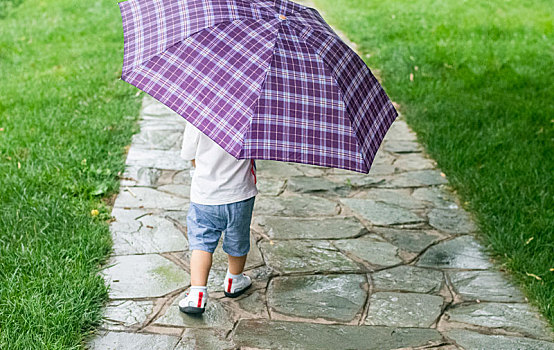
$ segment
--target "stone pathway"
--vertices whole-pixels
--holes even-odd
[[[448,187],[447,179],[423,151],[401,115],[389,130],[369,175],[334,169],[258,160],[259,195],[256,200],[252,232],[252,245],[245,272],[253,278],[254,286],[240,298],[225,298],[221,287],[226,268],[226,258],[219,244],[209,281],[210,302],[203,316],[195,317],[181,313],[176,306],[190,282],[185,221],[189,200],[189,163],[178,157],[185,123],[183,119],[146,95],[141,111],[141,132],[134,136],[112,213],[113,255],[103,274],[111,289],[104,322],[88,346],[93,349],[265,349],[269,348],[320,349],[358,348],[363,349],[554,349],[554,334],[547,323],[502,272],[496,270],[473,235],[477,228]]]

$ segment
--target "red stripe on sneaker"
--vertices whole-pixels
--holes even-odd
[[[231,293],[229,292],[231,292],[231,288],[233,279],[232,278],[228,278],[228,285],[227,292]]]
[[[202,303],[203,293],[204,292],[199,292],[198,306],[196,306],[200,308]]]

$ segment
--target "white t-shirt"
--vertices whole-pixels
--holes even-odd
[[[188,160],[195,159],[196,167],[193,172],[191,185],[190,198],[191,202],[207,205],[216,205],[232,203],[247,199],[257,194],[255,165],[254,160],[246,159],[237,159],[230,154],[191,124],[187,123],[183,137],[182,149],[180,154],[183,159]]]

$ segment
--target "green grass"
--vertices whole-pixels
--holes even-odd
[[[120,12],[116,1],[83,2],[66,0],[26,0],[0,20],[0,335],[0,349],[69,349],[81,347],[85,336],[99,320],[103,303],[107,300],[107,289],[97,273],[111,250],[111,238],[107,221],[111,210],[108,198],[119,189],[118,171],[124,171],[125,147],[138,129],[136,122],[140,100],[132,87],[118,79],[121,68],[123,43]],[[98,217],[91,214],[93,209],[100,211]]]
[[[554,261],[554,131],[554,3],[550,0],[532,0],[523,2],[494,0],[438,1],[316,0],[329,22],[346,33],[350,39],[357,43],[363,57],[370,67],[378,69],[387,94],[401,106],[399,110],[406,118],[466,204],[466,208],[475,214],[482,232],[479,236],[503,267],[510,271],[530,299],[554,325]]]

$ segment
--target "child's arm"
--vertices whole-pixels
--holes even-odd
[[[183,159],[192,161],[193,166],[195,166],[194,160],[196,156],[196,152],[200,135],[200,131],[190,123],[187,123],[183,136],[182,148],[180,155]]]

